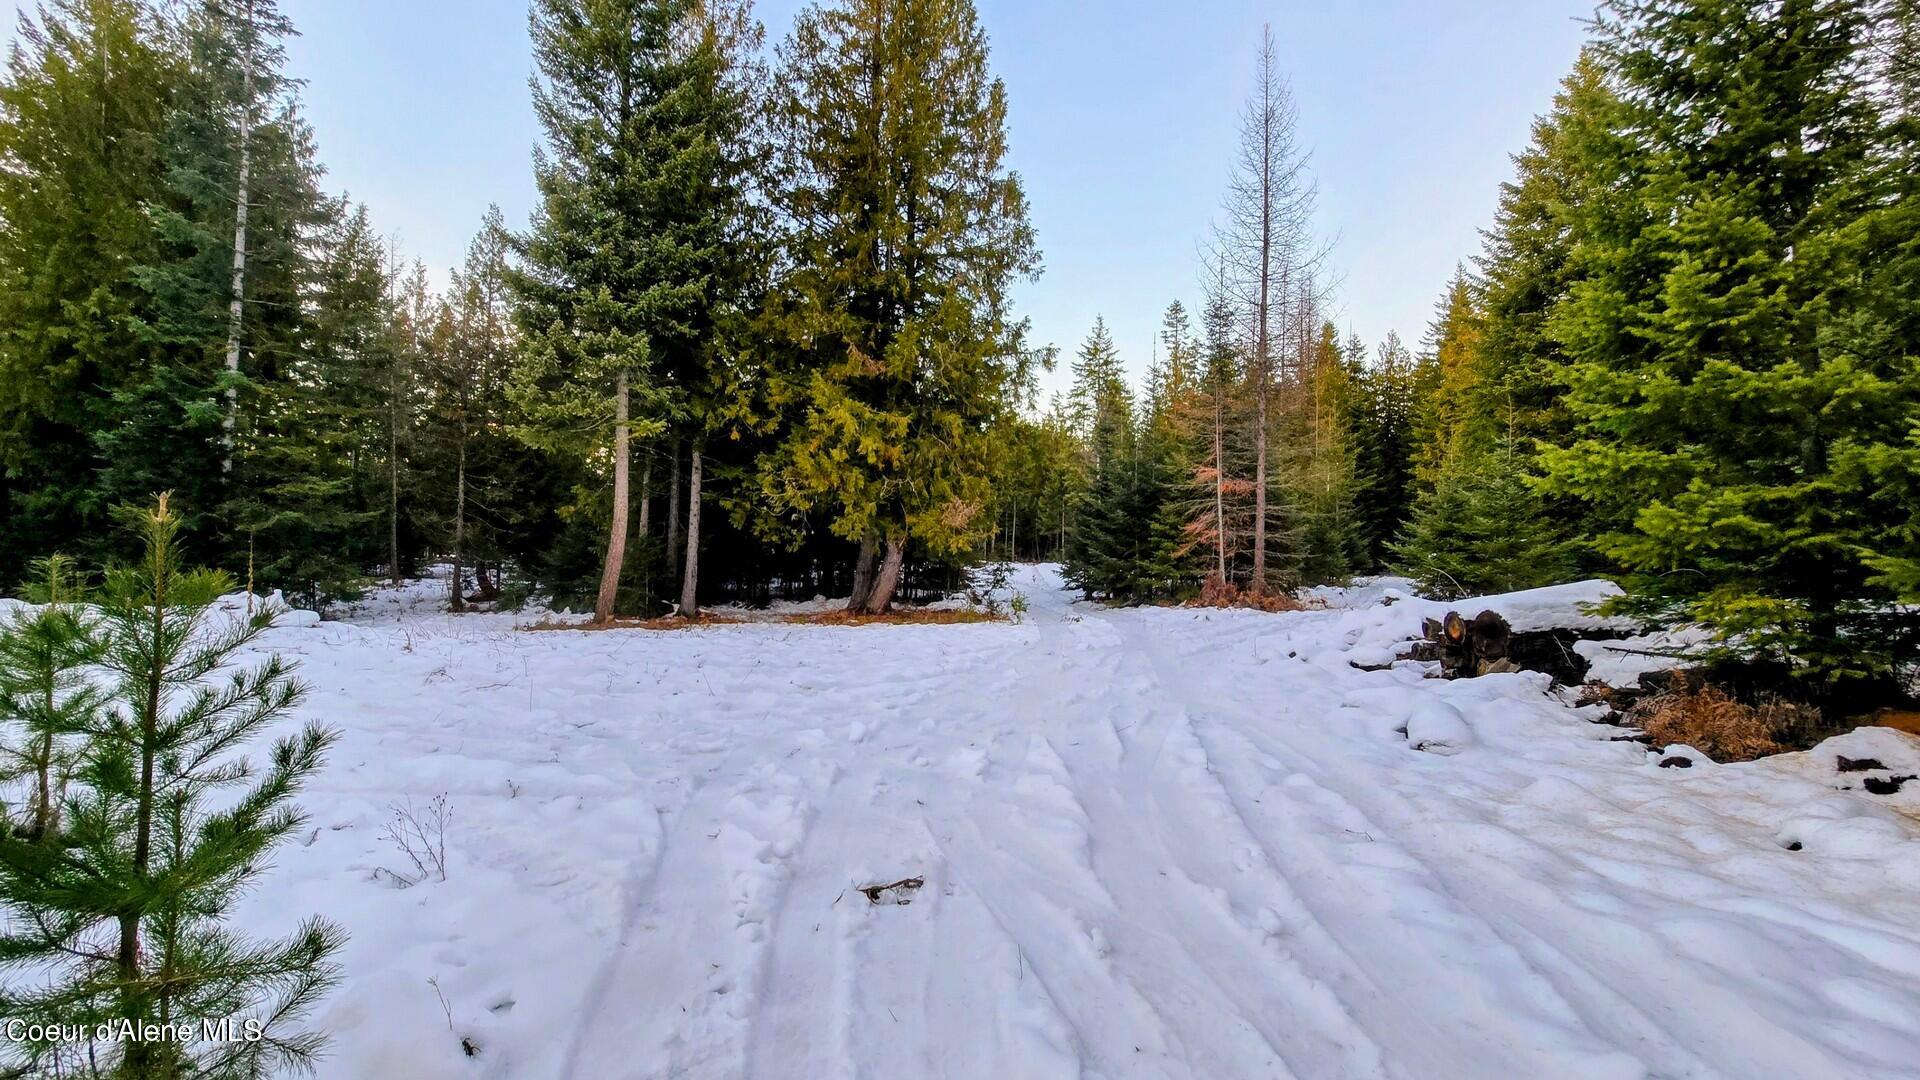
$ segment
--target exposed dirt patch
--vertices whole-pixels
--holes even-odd
[[[550,617],[517,628],[523,631],[540,632],[561,631],[593,632],[611,630],[679,630],[706,626],[739,624],[746,621],[734,616],[703,613],[691,619],[673,615],[645,619],[617,617],[607,622],[562,622]]]
[[[908,609],[876,615],[853,613],[842,611],[786,615],[773,620],[784,624],[832,626],[898,625],[952,625],[1010,621],[1004,616],[997,616],[978,611],[945,609],[933,610]]]

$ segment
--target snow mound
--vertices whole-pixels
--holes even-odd
[[[1408,718],[1406,726],[1408,744],[1415,750],[1446,756],[1459,754],[1474,743],[1473,731],[1462,713],[1452,705],[1438,701],[1429,701],[1418,706]]]

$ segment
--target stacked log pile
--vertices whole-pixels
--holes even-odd
[[[1438,661],[1442,678],[1454,679],[1525,670],[1546,672],[1564,686],[1582,683],[1591,664],[1571,647],[1578,640],[1610,640],[1624,636],[1617,631],[1600,629],[1578,630],[1561,628],[1515,632],[1505,618],[1490,609],[1468,619],[1457,612],[1448,612],[1442,620],[1423,620],[1423,639],[1415,643],[1408,659]]]

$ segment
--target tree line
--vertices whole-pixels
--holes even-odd
[[[1481,595],[1603,573],[1627,589],[1612,610],[1713,632],[1708,658],[1765,663],[1817,696],[1872,683],[1899,694],[1920,649],[1920,198],[1920,7],[1907,0],[1612,0],[1596,16],[1586,48],[1515,162],[1481,252],[1449,282],[1417,356],[1390,337],[1371,356],[1324,316],[1307,218],[1313,193],[1268,42],[1242,124],[1242,148],[1209,262],[1199,327],[1182,303],[1170,306],[1144,384],[1133,394],[1102,324],[1078,350],[1071,392],[1021,428],[1003,511],[1024,555],[1059,555],[1087,595],[1125,603],[1195,596],[1234,599],[1386,569],[1412,575],[1433,596]]]

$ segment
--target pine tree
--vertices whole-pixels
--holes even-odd
[[[329,598],[357,596],[365,568],[380,559],[379,526],[384,508],[379,495],[387,416],[385,405],[391,358],[389,291],[383,251],[363,207],[341,220],[321,253],[308,301],[308,317],[299,349],[260,356],[241,397],[231,501],[222,513],[236,536],[245,536],[260,579],[316,605]]]
[[[1822,685],[1886,671],[1912,650],[1918,617],[1892,612],[1867,557],[1902,545],[1911,511],[1876,496],[1853,463],[1905,442],[1920,398],[1910,335],[1898,331],[1901,285],[1886,277],[1904,240],[1871,235],[1891,205],[1891,174],[1872,167],[1881,122],[1863,70],[1864,5],[1836,0],[1762,5],[1717,0],[1687,5],[1611,4],[1600,24],[1599,50],[1621,86],[1608,126],[1629,136],[1587,147],[1581,162],[1596,189],[1620,194],[1576,210],[1572,225],[1576,282],[1548,329],[1569,358],[1567,403],[1575,428],[1570,443],[1543,456],[1553,491],[1587,501],[1602,531],[1597,546],[1629,572],[1625,610],[1706,624],[1738,652],[1784,658]]]
[[[1429,331],[1417,378],[1420,388],[1414,420],[1414,475],[1425,485],[1432,485],[1447,463],[1489,451],[1499,434],[1498,390],[1483,345],[1483,322],[1476,284],[1461,266],[1449,283]]]
[[[821,514],[834,534],[860,545],[853,603],[866,611],[884,611],[892,600],[911,543],[933,558],[961,558],[990,532],[992,429],[1012,416],[1031,356],[1023,346],[1025,324],[1010,317],[1007,290],[1014,276],[1037,272],[1038,262],[1019,179],[1006,168],[1006,92],[987,67],[987,44],[971,0],[845,0],[803,10],[783,48],[779,105],[780,208],[788,223],[786,272],[773,293],[769,320],[786,350],[767,394],[784,432],[760,470],[761,496],[782,515]]]
[[[1449,461],[1435,479],[1435,487],[1417,502],[1400,540],[1392,546],[1403,573],[1417,581],[1426,595],[1452,599],[1538,587],[1567,580],[1573,571],[1572,544],[1564,529],[1554,521],[1523,470],[1523,460],[1509,437],[1495,450]]]
[[[59,845],[11,835],[0,839],[0,893],[10,924],[0,940],[0,958],[13,968],[3,1004],[9,1017],[79,1025],[181,1023],[230,1018],[258,1023],[258,1040],[89,1039],[82,1043],[11,1043],[5,1052],[43,1070],[69,1074],[250,1076],[310,1062],[322,1039],[287,1029],[331,984],[339,931],[314,919],[281,943],[253,944],[239,938],[223,925],[229,908],[263,866],[263,857],[304,823],[290,799],[320,763],[332,735],[315,725],[274,745],[268,766],[258,774],[235,749],[296,706],[304,692],[277,655],[259,667],[228,672],[237,652],[271,622],[269,609],[241,621],[211,610],[233,583],[223,572],[182,570],[177,549],[180,523],[164,495],[153,508],[133,516],[146,548],[140,563],[109,573],[101,607],[110,698],[103,716],[83,729],[83,745]]]
[[[1305,151],[1299,146],[1297,109],[1279,67],[1271,25],[1263,27],[1254,84],[1241,118],[1240,146],[1225,210],[1226,218],[1217,242],[1220,268],[1229,280],[1244,319],[1247,344],[1243,374],[1250,408],[1252,498],[1250,591],[1257,597],[1275,583],[1269,564],[1277,548],[1283,562],[1297,561],[1297,552],[1286,541],[1291,531],[1285,526],[1276,527],[1285,510],[1276,499],[1269,447],[1277,387],[1290,376],[1281,354],[1297,326],[1293,309],[1312,303],[1312,268],[1320,260],[1309,233],[1317,192],[1307,172]]]
[[[662,303],[686,304],[690,282],[661,280],[660,260],[673,254],[657,233],[663,196],[662,97],[688,4],[642,0],[606,4],[581,0],[537,0],[531,16],[536,64],[535,109],[548,143],[535,162],[541,201],[530,232],[515,243],[519,260],[509,277],[519,342],[510,391],[525,420],[515,429],[531,446],[584,461],[610,463],[611,508],[595,612],[599,621],[611,619],[621,583],[629,525],[631,441],[663,432],[670,398],[659,382],[652,335],[663,327],[655,312]],[[601,489],[583,494],[590,503],[602,503]]]
[[[29,794],[25,812],[0,818],[0,831],[11,831],[30,839],[47,839],[57,834],[67,783],[77,761],[76,737],[91,728],[102,705],[101,694],[88,675],[103,653],[99,619],[85,607],[79,579],[69,558],[50,556],[36,563],[34,579],[25,589],[29,601],[42,606],[10,613],[0,621],[0,757],[0,781],[25,781]]]
[[[145,352],[132,316],[136,293],[127,269],[150,259],[156,238],[145,207],[163,198],[165,175],[160,146],[168,104],[184,76],[178,61],[158,45],[160,34],[154,12],[133,0],[55,0],[23,15],[0,89],[0,269],[0,477],[0,580],[16,580],[30,558],[55,550],[99,554],[104,510],[94,490],[101,461],[91,433],[113,426],[112,393],[130,381]]]
[[[1389,333],[1371,364],[1364,360],[1364,348],[1357,340],[1348,342],[1346,354],[1355,391],[1348,407],[1347,426],[1353,440],[1353,458],[1356,487],[1355,497],[1362,566],[1370,570],[1383,569],[1389,556],[1389,545],[1397,538],[1411,510],[1415,489],[1413,474],[1413,417],[1415,405],[1414,361],[1395,334]]]

